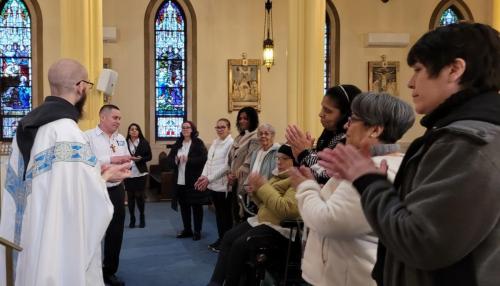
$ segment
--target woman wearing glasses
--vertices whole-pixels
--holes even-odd
[[[297,198],[300,212],[303,220],[309,231],[302,266],[302,276],[309,283],[313,285],[377,285],[370,275],[375,262],[378,240],[366,219],[361,208],[360,197],[358,193],[349,182],[331,177],[322,189],[307,168],[302,167],[292,173],[292,181],[297,190]],[[403,157],[396,142],[414,123],[414,112],[410,105],[389,94],[363,93],[354,98],[351,106],[352,114],[345,125],[346,129],[346,143],[356,148],[369,150],[375,163],[380,165],[383,160],[388,164],[388,179],[393,180]],[[322,151],[319,155],[321,164]]]
[[[279,262],[286,257],[286,248],[290,234],[290,229],[281,227],[280,222],[285,219],[295,219],[299,217],[297,202],[295,197],[296,191],[292,186],[289,176],[289,170],[296,165],[290,146],[282,145],[276,153],[276,164],[277,168],[272,177],[268,180],[257,173],[250,173],[248,183],[252,187],[248,189],[259,204],[259,209],[256,215],[237,225],[227,232],[222,240],[217,262],[210,281],[208,285],[213,286],[224,285],[229,286],[240,285],[245,276],[246,263],[250,255],[252,245],[258,248],[260,244],[276,246],[280,253],[269,258],[274,262]],[[248,237],[262,237],[255,242],[250,242]]]
[[[233,143],[233,139],[230,133],[230,121],[225,118],[221,118],[216,122],[215,130],[218,138],[213,141],[208,152],[208,157],[203,169],[202,174],[198,179],[194,185],[196,190],[200,191],[204,191],[208,190],[211,195],[212,201],[215,207],[216,220],[218,233],[218,239],[213,243],[209,245],[209,249],[218,252],[221,239],[226,231],[232,227],[231,202],[231,193],[228,187],[227,173],[229,172],[228,155],[230,149]]]
[[[185,121],[182,125],[180,138],[175,142],[167,158],[168,165],[174,170],[176,181],[172,205],[174,209],[177,209],[176,203],[179,203],[183,225],[183,230],[177,234],[176,238],[184,238],[191,237],[195,241],[201,239],[201,233],[203,217],[203,205],[209,203],[209,197],[210,193],[196,191],[194,185],[196,180],[200,177],[207,158],[207,150],[202,140],[198,138],[198,132],[196,127],[192,121]],[[191,226],[191,214],[193,214],[194,228],[194,232]]]

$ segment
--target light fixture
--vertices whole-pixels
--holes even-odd
[[[272,4],[271,0],[267,0],[265,4],[265,21],[264,30],[263,53],[263,65],[267,68],[268,72],[274,64],[274,44],[273,39],[272,16]]]

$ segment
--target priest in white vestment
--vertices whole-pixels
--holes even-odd
[[[88,75],[84,67],[74,60],[63,59],[51,66],[48,73],[52,96],[47,97],[43,104],[31,112],[21,120],[12,147],[2,198],[0,225],[0,236],[21,246],[23,250],[14,254],[14,278],[16,286],[24,286],[103,285],[101,262],[101,241],[112,216],[113,208],[106,190],[105,179],[114,180],[107,171],[101,175],[101,167],[91,150],[87,139],[77,124],[85,101],[86,93],[92,84],[87,81]],[[0,246],[0,285],[5,285],[5,249]]]

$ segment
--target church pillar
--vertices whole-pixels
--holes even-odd
[[[86,67],[89,73],[89,80],[96,84],[98,77],[103,65],[103,48],[102,31],[103,27],[102,16],[102,0],[72,0],[70,1],[61,1],[60,11],[61,15],[61,57],[76,59]],[[82,130],[90,129],[95,127],[99,121],[98,112],[103,103],[103,98],[102,93],[97,91],[94,87],[87,95],[84,117],[80,120],[79,125]]]
[[[500,0],[493,0],[492,14],[493,18],[492,25],[496,30],[500,31]]]
[[[289,0],[289,40],[287,54],[288,67],[287,76],[288,85],[287,90],[288,95],[287,112],[288,121],[291,123],[296,123],[302,128],[311,132],[312,136],[316,138],[319,136],[322,129],[318,115],[323,94],[323,68],[324,70],[323,48],[325,17],[325,1],[295,0]]]

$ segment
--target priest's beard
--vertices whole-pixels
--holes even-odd
[[[77,109],[78,115],[78,119],[81,119],[83,116],[83,108],[85,104],[87,97],[87,95],[85,89],[82,93],[82,95],[81,99],[77,102],[76,101],[75,108]]]

